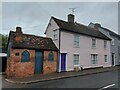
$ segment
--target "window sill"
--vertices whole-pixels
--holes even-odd
[[[52,61],[47,60],[49,61],[47,62],[54,62],[54,60]]]
[[[74,65],[74,67],[80,67],[80,65]]]
[[[96,49],[96,47],[92,47],[92,49]]]
[[[99,65],[97,64],[90,64],[93,65]]]
[[[80,46],[76,47],[73,48],[80,48]]]

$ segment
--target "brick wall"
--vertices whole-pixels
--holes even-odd
[[[51,51],[44,51],[44,61],[43,70],[43,74],[46,74],[56,72],[56,66],[57,68],[56,64],[57,66],[57,60],[58,56],[56,51],[52,51],[54,55],[54,61],[48,61],[48,56],[50,52]]]
[[[34,74],[35,57],[35,50],[23,49],[12,49],[11,47],[10,52],[10,56],[7,60],[7,65],[6,74],[8,78],[11,77],[24,77],[33,76]],[[52,51],[54,55],[54,61],[48,61],[48,56],[50,52],[51,51],[44,51],[44,55],[43,68],[43,74],[46,74],[56,72],[57,62],[58,54],[57,56],[57,51]],[[21,62],[21,60],[22,52],[24,51],[27,50],[30,54],[30,61],[28,62]],[[16,56],[16,53],[19,53],[19,56]]]
[[[6,73],[7,77],[25,77],[29,76],[34,75],[34,68],[35,54],[35,50],[23,49],[12,49],[11,47],[10,52],[10,56],[7,60],[7,66]],[[23,51],[24,51],[27,50],[30,54],[30,61],[28,62],[21,62],[21,56]],[[17,53],[19,53],[19,56],[14,55]]]

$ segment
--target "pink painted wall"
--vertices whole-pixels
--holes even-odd
[[[88,68],[101,66],[106,67],[111,66],[110,55],[110,41],[107,41],[107,49],[104,49],[104,40],[100,39],[97,39],[97,45],[96,49],[92,49],[92,37],[86,36],[78,34],[79,35],[80,35],[80,47],[78,48],[74,48],[74,34],[69,32],[62,31],[61,34],[61,53],[65,53],[63,52],[67,53],[67,63],[66,67],[67,65],[66,70],[68,71],[73,70],[74,67],[73,62],[73,54],[79,54],[80,56],[80,65],[84,66],[82,67],[84,68]],[[94,65],[91,64],[91,54],[98,54],[98,64]],[[104,61],[104,55],[108,55],[108,61],[106,64]]]
[[[63,53],[67,53],[66,62],[67,60],[66,69],[68,71],[72,70],[74,69],[73,60],[73,54],[79,54],[80,56],[80,65],[82,65],[84,69],[85,68],[97,67],[100,66],[107,67],[111,66],[110,53],[110,41],[107,42],[107,48],[105,51],[104,46],[104,40],[100,39],[97,39],[97,45],[96,49],[92,49],[92,37],[81,35],[80,36],[80,48],[74,48],[74,34],[69,32],[62,31],[61,34],[61,48],[60,52]],[[58,29],[60,28],[58,26],[53,19],[50,20],[51,25],[48,26],[46,34],[46,37],[49,37],[53,39],[53,30]],[[95,54],[97,53],[98,55],[98,64],[94,65],[91,64],[91,54]],[[59,37],[58,38],[58,40],[53,40],[57,47],[59,48]],[[104,55],[108,55],[108,61],[106,64],[104,61]],[[60,60],[59,62],[59,71],[60,73],[61,66],[61,62]],[[58,36],[59,36],[59,29],[58,31]],[[61,58],[59,59],[61,60]]]

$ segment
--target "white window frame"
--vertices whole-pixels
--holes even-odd
[[[98,54],[91,54],[91,64],[94,65],[98,63]]]
[[[58,38],[58,30],[56,29],[57,30],[53,30],[53,40],[57,40]]]
[[[73,54],[73,61],[74,67],[80,67],[80,55],[78,54]],[[77,63],[79,64],[75,64],[75,61],[79,62]],[[78,59],[77,57],[78,55]]]
[[[104,49],[107,49],[107,42],[108,41],[104,40]]]
[[[92,44],[92,48],[96,48],[96,41],[97,43],[96,38],[92,38]],[[95,41],[94,43],[93,41],[94,39]]]
[[[74,46],[75,48],[79,48],[80,46],[80,36],[78,35],[74,35]]]
[[[108,61],[108,55],[104,55],[104,62],[107,63]]]

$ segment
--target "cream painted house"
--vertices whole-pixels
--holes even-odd
[[[89,28],[89,27],[76,22],[75,22],[74,18],[75,16],[71,14],[69,14],[68,17],[68,21],[64,21],[60,19],[54,18],[56,17],[51,17],[51,18],[45,32],[46,36],[47,37],[52,38],[52,39],[56,45],[59,50],[59,67],[59,72],[64,71],[70,71],[76,69],[74,68],[79,68],[80,70],[81,66],[83,69],[88,68],[105,67],[109,67],[111,66],[110,51],[110,43],[111,39],[106,36],[99,31],[94,29]]]

